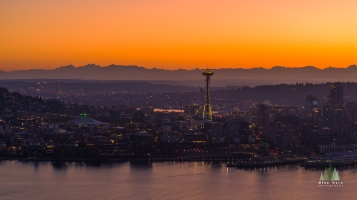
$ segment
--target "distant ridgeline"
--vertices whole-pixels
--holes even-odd
[[[75,67],[72,65],[60,67],[52,70],[22,70],[6,72],[4,71],[0,71],[0,79],[36,79],[40,78],[55,79],[75,79],[98,80],[195,80],[200,79],[202,69],[185,70],[183,69],[176,70],[152,69],[147,69],[143,67],[134,66],[112,65],[103,67],[93,64],[89,64],[81,67]],[[274,67],[270,69],[260,68],[244,69],[240,68],[210,69],[216,73],[214,79],[231,79],[254,80],[279,80],[284,81],[296,80],[312,82],[315,81],[323,82],[332,81],[357,81],[356,73],[357,75],[357,65],[352,65],[346,68],[335,68],[331,67],[323,69],[319,69],[311,66],[296,68]]]

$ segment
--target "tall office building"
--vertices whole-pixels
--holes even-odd
[[[313,96],[315,95],[310,94],[306,97],[305,102],[305,112],[307,116],[312,116],[317,110],[317,97]]]
[[[355,102],[350,102],[345,105],[345,122],[348,124],[355,124],[355,123],[357,119],[357,106]]]
[[[330,118],[329,120],[330,128],[337,131],[341,129],[344,123],[344,118],[343,99],[343,87],[342,83],[338,82],[337,82],[332,86],[330,86],[330,100],[329,98],[331,109]]]
[[[336,107],[342,107],[343,105],[343,87],[342,83],[338,82],[334,83],[334,86],[330,86],[330,102],[331,106]]]
[[[269,106],[268,106],[264,104],[260,104],[258,105],[257,114],[257,126],[258,132],[265,134],[267,137],[268,133],[270,124],[270,110]]]

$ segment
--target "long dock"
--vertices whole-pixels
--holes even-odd
[[[301,163],[305,161],[305,159],[301,158],[297,159],[293,159],[287,160],[288,159],[282,160],[268,160],[264,161],[264,160],[252,162],[243,162],[231,163],[227,163],[227,167],[247,168],[259,168],[269,166],[274,166],[291,164],[296,163]]]

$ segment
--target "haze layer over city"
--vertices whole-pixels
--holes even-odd
[[[56,2],[43,0],[29,1],[0,1],[1,46],[0,51],[0,170],[2,174],[0,199],[241,199],[353,199],[355,195],[357,156],[357,70],[355,53],[357,46],[355,22],[357,18],[355,14],[356,1],[305,1],[289,2],[281,0],[270,2],[261,0],[245,1],[222,0],[218,1],[145,1],[141,0],[123,1],[65,0]]]

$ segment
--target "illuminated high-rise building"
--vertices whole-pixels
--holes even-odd
[[[349,124],[355,124],[355,123],[357,119],[357,104],[354,102],[350,102],[345,105],[345,122]]]
[[[343,87],[342,83],[338,82],[334,83],[334,86],[330,86],[330,102],[331,106],[336,107],[342,107],[343,105]]]
[[[268,135],[269,128],[270,124],[270,107],[265,104],[261,104],[257,105],[257,126],[258,132],[265,134],[265,137],[269,136]]]
[[[310,94],[306,97],[305,102],[305,113],[307,116],[308,117],[313,117],[313,116],[316,112],[318,110],[317,99],[314,95]]]
[[[202,74],[206,77],[205,82],[206,80],[206,90],[205,103],[203,109],[203,115],[204,119],[206,117],[210,120],[212,120],[212,108],[210,100],[210,80],[211,76],[215,73],[212,72],[208,69],[206,69]]]
[[[334,130],[340,130],[342,126],[344,123],[344,119],[343,96],[343,87],[342,83],[338,82],[337,82],[332,86],[330,86],[330,100],[329,98],[331,109],[330,124],[330,128]]]

